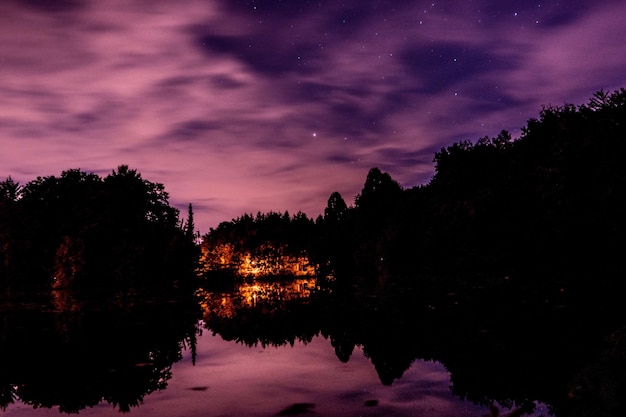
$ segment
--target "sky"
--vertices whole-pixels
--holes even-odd
[[[479,0],[422,1],[390,0],[265,0],[1,0],[0,9],[0,180],[10,176],[22,185],[40,176],[60,175],[63,170],[79,169],[105,176],[124,163],[148,180],[163,184],[184,219],[189,202],[193,205],[195,226],[201,233],[246,213],[300,211],[313,218],[322,214],[331,193],[338,190],[350,206],[363,186],[368,171],[376,166],[407,188],[428,183],[434,172],[433,154],[455,142],[496,136],[504,128],[517,138],[529,119],[538,116],[542,106],[586,103],[595,92],[626,87],[626,3],[622,0],[521,1]]]

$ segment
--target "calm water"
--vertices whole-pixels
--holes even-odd
[[[392,297],[370,294],[339,296],[319,290],[314,280],[297,280],[288,282],[242,284],[228,291],[203,291],[189,303],[138,300],[116,295],[114,306],[101,307],[94,299],[73,293],[55,292],[51,304],[5,303],[0,310],[0,398],[4,416],[57,416],[75,412],[82,416],[265,416],[288,415],[353,416],[549,416],[557,406],[557,415],[616,416],[621,409],[626,352],[621,347],[626,335],[621,318],[614,323],[600,318],[616,317],[621,308],[609,308],[605,297],[590,310],[589,293],[578,309],[579,296],[571,296],[565,287],[523,297],[507,282],[485,298],[451,293],[428,299],[404,292]]]
[[[389,386],[383,386],[371,363],[357,347],[347,364],[339,362],[328,340],[320,336],[314,338],[311,342],[277,347],[249,347],[225,340],[206,331],[198,339],[196,363],[192,365],[191,352],[185,352],[183,359],[172,367],[172,377],[166,389],[145,396],[144,403],[125,414],[131,416],[270,416],[295,414],[299,403],[302,410],[314,411],[317,416],[482,416],[489,414],[489,410],[461,400],[450,393],[450,375],[440,363],[416,360],[402,378]],[[18,402],[4,410],[4,416],[60,416],[58,409],[36,409]],[[102,403],[100,405],[82,410],[80,416],[123,415],[110,404]],[[547,415],[544,407],[540,407],[535,415]]]

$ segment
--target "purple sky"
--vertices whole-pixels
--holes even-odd
[[[220,222],[258,211],[303,211],[312,218],[322,213],[331,192],[339,191],[350,205],[363,185],[368,169],[377,166],[407,187],[428,182],[433,172],[433,153],[456,141],[495,135],[508,128],[516,138],[528,119],[537,116],[542,105],[582,104],[598,89],[611,90],[626,86],[626,5],[623,0],[502,1],[498,0],[406,1],[321,0],[309,1],[40,0],[2,0],[0,10],[0,179],[10,176],[20,183],[75,167],[105,176],[122,163],[140,171],[145,179],[165,184],[172,203],[185,215],[188,202],[194,205],[196,227],[203,233]]]

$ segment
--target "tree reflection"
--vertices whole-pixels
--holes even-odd
[[[58,407],[61,412],[73,413],[104,401],[125,412],[139,405],[147,394],[165,388],[171,376],[171,365],[181,359],[183,349],[191,349],[194,353],[198,314],[191,298],[183,302],[160,301],[126,296],[124,301],[95,303],[96,297],[102,299],[103,294],[93,294],[75,302],[76,294],[62,293],[53,304],[30,304],[24,308],[3,311],[0,333],[0,406],[4,409],[17,399],[36,408]]]
[[[198,249],[194,241],[193,211],[190,204],[187,222],[179,220],[179,210],[169,205],[169,196],[162,184],[150,182],[124,164],[104,178],[76,169],[63,171],[60,176],[39,177],[22,187],[10,178],[0,182],[0,378],[0,407],[6,407],[16,398],[35,407],[57,407],[64,412],[74,412],[105,401],[124,411],[139,404],[146,394],[166,386],[172,363],[180,359],[182,348],[195,349],[195,334],[198,309],[194,297]]]
[[[618,415],[624,411],[626,359],[622,346],[625,339],[624,309],[618,295],[609,288],[564,287],[544,277],[541,285],[528,285],[528,280],[539,280],[531,277],[473,277],[467,278],[447,278],[446,291],[433,290],[429,292],[396,288],[379,289],[376,293],[317,286],[310,283],[299,291],[279,283],[243,283],[233,292],[203,292],[203,315],[206,327],[223,338],[250,346],[293,344],[296,340],[306,343],[319,334],[329,339],[339,361],[348,362],[356,346],[360,347],[375,368],[383,385],[391,385],[405,373],[416,359],[440,361],[451,373],[451,390],[460,398],[482,404],[515,409],[521,415],[534,409],[536,402],[546,403],[556,416]]]
[[[250,346],[259,344],[263,346],[277,346],[297,341],[309,342],[317,333],[315,325],[317,315],[312,308],[316,305],[309,302],[312,295],[318,291],[314,279],[303,279],[268,281],[255,280],[239,283],[231,292],[222,292],[200,291],[204,322],[214,333],[218,333],[226,340],[232,340]]]

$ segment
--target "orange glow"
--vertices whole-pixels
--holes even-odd
[[[295,277],[316,276],[316,268],[304,252],[298,255],[286,254],[285,247],[267,244],[260,246],[254,253],[248,252],[237,252],[233,244],[220,244],[213,246],[203,243],[200,263],[202,272],[225,270],[233,271],[240,277],[260,277],[276,275],[290,275]]]
[[[266,303],[273,304],[277,302],[285,302],[298,299],[309,298],[316,288],[317,282],[316,278],[297,278],[288,282],[248,282],[240,284],[232,293],[224,294],[220,294],[200,289],[197,294],[205,315],[213,315],[224,318],[231,318],[235,316],[239,310],[257,307],[258,305]]]

